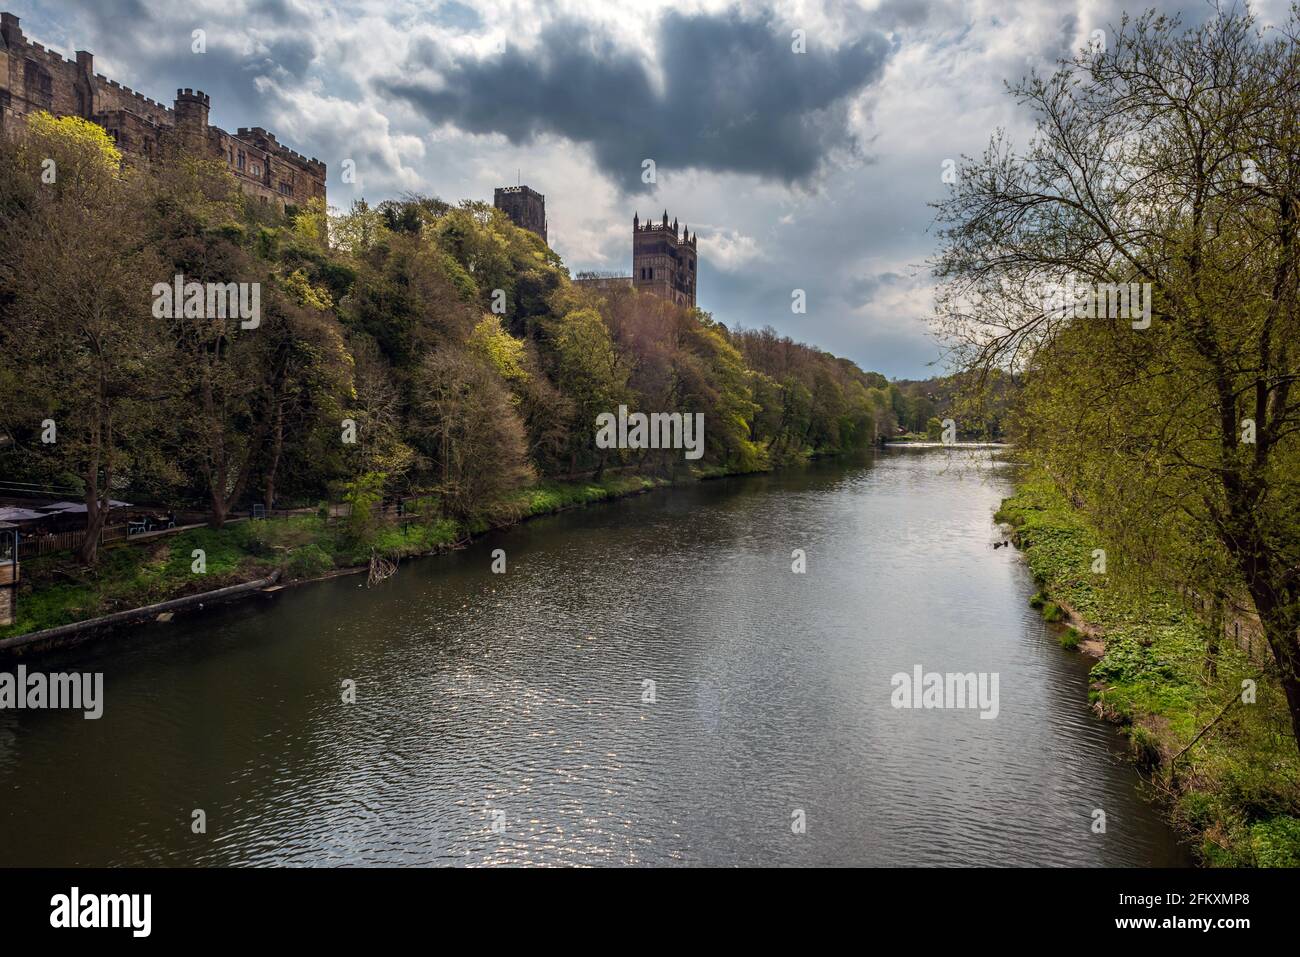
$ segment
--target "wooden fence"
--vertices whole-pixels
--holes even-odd
[[[20,534],[19,547],[19,556],[20,560],[62,551],[72,551],[78,549],[85,540],[85,528],[39,535],[27,536]],[[101,544],[124,539],[128,536],[128,525],[105,526],[101,533]]]
[[[100,537],[101,544],[113,544],[129,538],[133,540],[150,538],[173,533],[205,524],[209,513],[199,510],[177,510],[172,512],[174,527],[155,527],[146,532],[141,532],[127,523],[105,526]],[[82,545],[87,531],[83,528],[54,533],[25,535],[20,532],[19,559],[23,560],[61,551],[74,551]],[[375,506],[375,514],[383,520],[399,521],[405,518],[414,519],[428,514],[436,500],[435,495],[407,496],[396,502],[388,502]],[[262,510],[255,516],[247,512],[231,513],[226,523],[246,521],[252,518],[279,518],[314,514],[317,509],[305,507]],[[345,503],[334,503],[328,507],[327,522],[334,523],[350,516],[351,506]]]

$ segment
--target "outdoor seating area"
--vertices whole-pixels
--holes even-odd
[[[175,528],[176,524],[174,512],[161,516],[155,513],[143,513],[139,517],[128,520],[127,525],[129,536],[144,534],[157,530]]]
[[[9,504],[0,505],[0,521],[14,528],[21,558],[28,558],[53,552],[77,548],[84,539],[88,509],[84,502],[69,499],[45,502],[9,499]],[[175,527],[174,513],[139,508],[126,501],[110,500],[109,519],[101,531],[102,541],[110,541],[163,528]]]

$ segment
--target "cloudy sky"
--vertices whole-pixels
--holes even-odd
[[[1196,22],[1211,8],[1196,0],[925,0],[745,3],[681,0],[187,0],[0,0],[0,6],[22,17],[24,33],[70,57],[77,48],[94,52],[97,71],[168,104],[178,85],[202,89],[212,96],[212,122],[223,127],[264,126],[293,148],[328,163],[330,205],[345,207],[361,195],[373,202],[411,192],[491,201],[493,187],[521,181],[546,195],[550,241],[571,269],[630,270],[632,214],[676,217],[699,234],[699,305],[727,324],[774,328],[896,378],[924,377],[942,372],[939,347],[928,332],[932,285],[926,265],[934,250],[930,203],[942,195],[943,160],[979,152],[999,125],[1022,143],[1029,128],[1002,85],[1085,44],[1093,31],[1117,22],[1121,11],[1155,5]],[[1282,17],[1287,0],[1264,0],[1253,7],[1264,21]],[[791,313],[793,289],[806,289],[807,314]],[[345,159],[356,161],[357,183],[339,181]],[[643,160],[655,160],[657,183],[642,183]],[[195,29],[206,32],[206,53],[192,52]],[[805,53],[794,53],[795,31],[802,31]]]

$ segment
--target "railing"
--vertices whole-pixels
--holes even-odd
[[[20,560],[44,555],[60,551],[70,551],[78,549],[84,542],[86,535],[86,529],[77,529],[69,531],[58,532],[29,537],[20,534],[19,543],[19,556]],[[128,527],[124,524],[104,527],[101,533],[101,543],[114,541],[126,538],[128,534]]]
[[[75,551],[85,542],[86,528],[43,534],[19,535],[19,560],[31,558],[62,551]],[[100,545],[114,544],[130,538],[153,537],[160,534],[179,530],[175,525],[164,523],[153,524],[141,521],[131,521],[125,523],[106,526],[100,532]]]
[[[55,485],[19,482],[6,480],[0,482],[0,496],[24,498],[41,497],[48,497],[69,498],[75,500],[81,499],[81,492],[77,489]]]
[[[130,539],[160,536],[205,524],[208,518],[206,511],[174,511],[172,521],[138,519],[104,527],[99,535],[101,544],[115,543]],[[85,540],[86,528],[44,534],[19,534],[19,560],[23,560],[62,551],[75,551]],[[413,496],[375,506],[375,516],[387,521],[417,520],[428,516],[436,511],[437,496],[432,494]],[[256,513],[231,513],[226,523],[262,518],[279,518],[315,514],[316,508],[292,508],[258,509]],[[330,524],[349,517],[352,508],[344,502],[329,505],[327,520]]]

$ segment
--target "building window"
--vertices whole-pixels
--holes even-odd
[[[240,150],[237,157],[237,168],[241,171],[245,169],[246,159],[244,151]]]

